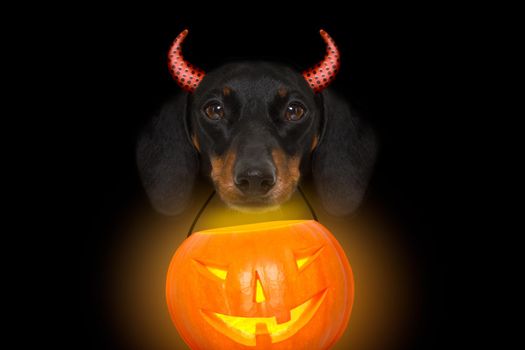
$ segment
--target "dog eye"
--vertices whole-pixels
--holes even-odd
[[[303,118],[303,117],[305,113],[305,107],[298,103],[292,103],[286,108],[285,115],[285,119],[289,121],[297,121]]]
[[[204,112],[209,119],[214,120],[218,120],[223,118],[224,116],[224,107],[218,102],[212,102],[208,104],[204,107]]]

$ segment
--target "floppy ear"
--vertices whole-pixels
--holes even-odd
[[[374,132],[355,116],[351,112],[349,104],[325,89],[322,93],[323,107],[323,124],[319,144],[314,152],[312,162],[314,183],[319,197],[326,210],[332,215],[346,215],[356,210],[364,195],[373,166],[376,153],[376,142]]]
[[[164,214],[171,215],[179,214],[186,208],[191,197],[193,186],[198,170],[198,156],[189,138],[187,127],[187,94],[179,94],[177,97],[165,104],[159,114],[154,117],[141,134],[138,141],[136,154],[138,168],[143,185],[155,209]]]

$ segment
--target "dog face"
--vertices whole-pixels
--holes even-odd
[[[304,175],[311,173],[317,193],[327,212],[336,215],[344,215],[354,211],[363,197],[375,157],[376,146],[374,134],[350,109],[347,103],[332,93],[327,87],[334,78],[339,66],[339,53],[332,38],[324,31],[319,31],[327,46],[327,54],[321,62],[301,74],[291,68],[269,63],[235,63],[224,66],[208,74],[183,59],[180,46],[188,33],[186,29],[175,40],[169,52],[169,68],[173,77],[185,92],[168,101],[141,134],[137,147],[137,164],[145,188],[155,208],[166,214],[178,214],[184,211],[191,197],[196,177],[200,173],[210,178],[221,198],[230,207],[241,210],[258,211],[275,208],[290,198]]]
[[[311,154],[317,143],[319,136],[322,110],[319,95],[317,97],[300,74],[286,67],[265,63],[239,63],[224,66],[208,75],[191,96],[189,107],[190,121],[189,126],[192,143],[200,154],[204,174],[210,177],[221,199],[229,206],[241,210],[251,211],[273,209],[289,199],[295,190],[301,176],[301,165],[307,165]]]

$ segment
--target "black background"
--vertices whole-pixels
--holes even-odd
[[[468,238],[460,234],[461,226],[451,222],[455,217],[453,199],[457,189],[450,185],[453,177],[456,131],[465,118],[454,102],[457,79],[458,35],[451,25],[455,21],[452,9],[418,8],[398,5],[387,8],[364,9],[350,8],[343,10],[325,3],[302,8],[284,8],[280,5],[245,3],[235,14],[231,9],[202,7],[198,9],[168,8],[152,12],[137,8],[112,11],[102,8],[73,11],[56,23],[52,31],[55,40],[45,47],[53,62],[50,76],[60,87],[53,99],[56,114],[47,125],[52,129],[46,148],[59,164],[60,172],[53,176],[57,184],[48,196],[46,207],[60,217],[59,229],[50,240],[57,251],[57,292],[51,292],[66,311],[53,333],[63,340],[70,334],[89,348],[120,349],[121,345],[105,315],[104,280],[99,277],[105,270],[115,241],[124,237],[117,236],[117,226],[134,210],[151,211],[135,169],[134,150],[137,132],[165,98],[179,90],[166,69],[166,51],[174,37],[185,28],[191,29],[184,47],[185,58],[207,71],[234,59],[262,59],[286,62],[302,70],[324,56],[324,46],[318,34],[320,28],[327,30],[336,41],[342,53],[342,68],[332,87],[348,99],[378,133],[381,149],[367,199],[361,210],[366,211],[370,203],[379,203],[398,226],[399,238],[415,258],[420,274],[416,278],[421,287],[422,315],[405,349],[440,349],[452,339],[458,342],[456,325],[464,320],[463,296],[456,282],[455,253]]]

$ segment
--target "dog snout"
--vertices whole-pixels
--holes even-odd
[[[246,195],[264,195],[273,188],[276,182],[276,174],[275,167],[269,164],[263,165],[248,165],[239,167],[239,170],[235,172],[234,178],[234,182],[237,188]]]

